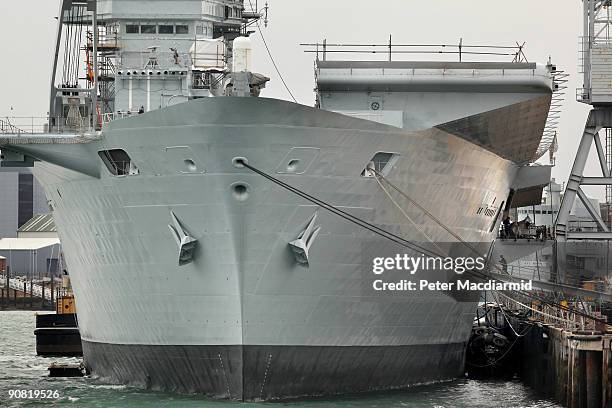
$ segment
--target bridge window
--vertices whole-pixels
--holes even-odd
[[[144,24],[142,25],[141,26],[141,33],[144,34],[156,34],[157,30],[157,29],[156,25],[148,24]]]
[[[138,34],[140,31],[140,26],[137,24],[130,24],[126,25],[126,33],[129,34]]]
[[[99,151],[98,154],[109,171],[112,174],[116,176],[131,175],[139,174],[139,170],[133,163],[129,155],[123,149],[113,149],[111,150],[107,150]]]
[[[159,25],[159,34],[174,34],[174,26],[172,25]]]
[[[188,34],[189,32],[189,26],[187,25],[176,25],[176,34]]]

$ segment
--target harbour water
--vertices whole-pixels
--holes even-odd
[[[244,408],[268,406],[299,408],[342,408],[346,407],[371,408],[461,408],[466,407],[485,408],[555,408],[560,407],[551,401],[541,399],[518,381],[478,381],[465,379],[443,384],[417,387],[407,391],[343,397],[339,398],[264,404],[215,401],[199,396],[186,396],[148,391],[122,386],[104,384],[93,378],[48,378],[47,366],[54,361],[76,363],[79,359],[67,358],[44,358],[35,356],[35,341],[33,333],[35,322],[34,311],[1,311],[0,316],[0,407],[30,407],[53,406],[90,407],[155,407]],[[58,391],[59,397],[55,399],[9,399],[10,390],[47,390]]]

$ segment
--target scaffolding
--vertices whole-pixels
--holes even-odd
[[[88,87],[93,87],[97,79],[98,86],[98,105],[97,109],[100,116],[114,111],[115,89],[116,59],[120,48],[118,34],[114,26],[99,25],[98,29],[97,44],[94,48],[94,31],[87,31],[87,44],[84,49],[87,56],[87,77]],[[94,78],[93,61],[95,48],[97,52],[97,65],[98,69],[97,78]]]

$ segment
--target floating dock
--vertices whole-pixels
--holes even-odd
[[[36,351],[39,356],[83,356],[82,345],[79,330],[77,325],[76,314],[72,313],[68,314],[36,314],[36,328],[34,332],[36,339]]]
[[[52,363],[48,368],[50,377],[82,377],[86,374],[86,370],[84,365],[82,362],[78,364],[64,364]]]

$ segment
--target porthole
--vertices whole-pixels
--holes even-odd
[[[110,173],[116,176],[133,175],[139,174],[139,171],[131,159],[127,152],[121,149],[113,149],[109,150],[98,151],[98,154]]]
[[[237,168],[244,168],[244,164],[248,164],[248,159],[247,159],[244,157],[234,157],[232,160],[232,165]]]
[[[195,172],[198,170],[196,165],[194,161],[191,159],[185,159],[184,162],[186,169],[190,172]]]
[[[238,183],[234,183],[231,187],[232,193],[235,199],[239,201],[245,201],[249,196],[249,186],[245,183],[240,182]]]
[[[374,177],[377,175],[387,176],[393,166],[396,162],[399,156],[397,153],[385,152],[377,152],[370,160],[361,174],[364,177]]]
[[[296,171],[299,165],[300,161],[299,159],[292,159],[294,160],[290,160],[288,164],[287,163],[286,171],[292,173]]]

